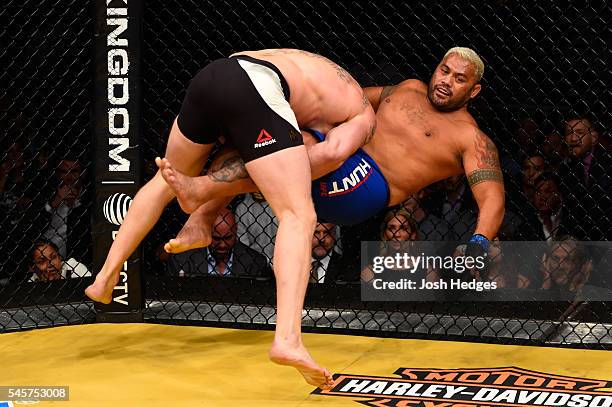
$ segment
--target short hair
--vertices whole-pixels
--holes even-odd
[[[555,174],[549,171],[545,171],[537,177],[534,181],[533,185],[537,188],[540,183],[547,181],[553,181],[560,190],[561,186],[561,183],[559,177]]]
[[[589,113],[580,113],[572,112],[572,114],[568,114],[566,118],[563,121],[563,126],[567,126],[570,121],[577,121],[582,122],[586,121],[588,123],[588,127],[593,131],[599,132],[599,123],[593,114]]]
[[[520,161],[521,169],[522,170],[524,164],[527,160],[531,160],[533,158],[538,157],[542,159],[544,164],[545,171],[543,172],[550,172],[551,164],[549,160],[541,153],[536,149],[526,149],[528,150],[523,152],[518,156],[520,157]]]
[[[476,83],[480,82],[484,73],[485,65],[481,58],[475,51],[470,48],[462,47],[453,47],[446,52],[443,59],[446,59],[450,54],[455,54],[468,61],[474,65],[476,78]]]
[[[562,234],[554,238],[551,243],[548,247],[548,254],[551,255],[556,248],[561,247],[565,244],[570,244],[574,247],[569,250],[573,250],[577,260],[580,262],[584,262],[587,258],[587,254],[584,246],[580,244],[580,241],[575,237],[571,235],[567,234]]]
[[[335,238],[339,235],[338,230],[339,230],[338,225],[334,224],[335,223],[325,221],[320,219],[317,219],[317,226],[326,224],[331,226],[330,228],[326,227],[325,226],[325,230],[328,234],[333,233],[334,238]]]
[[[49,240],[37,240],[33,245],[30,252],[30,261],[32,261],[33,263],[35,253],[40,250],[40,248],[45,246],[49,246],[54,249],[56,253],[60,254],[58,246],[53,242]]]

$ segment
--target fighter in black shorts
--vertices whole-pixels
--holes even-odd
[[[95,301],[109,303],[123,264],[159,218],[165,206],[176,196],[185,212],[193,211],[179,191],[199,192],[180,184],[179,173],[191,176],[199,175],[215,141],[222,135],[237,148],[245,164],[238,168],[241,177],[252,179],[271,206],[279,221],[274,254],[277,288],[277,319],[275,337],[268,356],[274,362],[295,367],[310,384],[328,389],[333,383],[332,375],[312,359],[301,340],[301,314],[308,281],[312,238],[316,222],[316,216],[311,196],[311,161],[327,172],[337,168],[372,136],[375,126],[375,114],[358,83],[344,69],[323,57],[302,50],[275,50],[249,51],[210,63],[193,78],[188,88],[179,114],[171,130],[164,159],[155,160],[161,170],[137,194],[102,267],[94,283],[86,289],[86,294]],[[307,152],[297,125],[317,130],[326,135],[326,139]],[[215,200],[216,196],[207,196],[207,201]]]

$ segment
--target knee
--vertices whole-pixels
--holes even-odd
[[[298,227],[305,230],[310,230],[314,232],[316,226],[317,218],[314,208],[311,202],[309,205],[307,205],[299,210],[287,210],[282,212],[278,217],[280,222],[285,222],[292,225],[292,227]]]

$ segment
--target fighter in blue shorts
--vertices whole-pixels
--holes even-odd
[[[389,188],[384,176],[377,164],[363,149],[360,148],[336,170],[314,181],[312,185],[312,195],[317,215],[319,220],[340,225],[350,225],[360,223],[377,214],[388,207],[390,197]],[[326,136],[315,130],[307,130],[319,142],[324,140]]]
[[[377,127],[373,138],[338,168],[327,175],[314,181],[312,192],[317,214],[321,219],[338,224],[355,224],[367,219],[386,207],[400,204],[428,185],[464,172],[479,209],[479,216],[472,240],[487,249],[489,240],[496,236],[504,215],[504,187],[497,149],[488,136],[482,132],[467,109],[468,102],[480,93],[484,64],[473,50],[466,48],[452,48],[443,57],[428,83],[417,80],[406,80],[394,86],[364,88],[364,92],[376,113]],[[225,182],[232,182],[233,174],[241,174],[239,162],[228,160],[219,163],[213,170],[223,173]],[[305,145],[309,148],[316,144],[312,137],[319,141],[325,137],[317,131],[307,135],[302,131]],[[253,187],[245,186],[244,180],[236,178],[238,187],[233,190],[234,195],[250,191]],[[187,227],[178,236],[184,245],[189,245],[191,237]],[[189,227],[211,228],[198,219],[189,218]]]

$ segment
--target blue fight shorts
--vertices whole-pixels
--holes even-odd
[[[389,187],[380,169],[371,157],[361,149],[359,149],[344,162],[341,167],[323,177],[312,182],[312,193],[315,209],[319,220],[340,225],[351,225],[360,223],[374,216],[388,206],[390,195]],[[320,142],[326,137],[318,131],[306,129]]]

